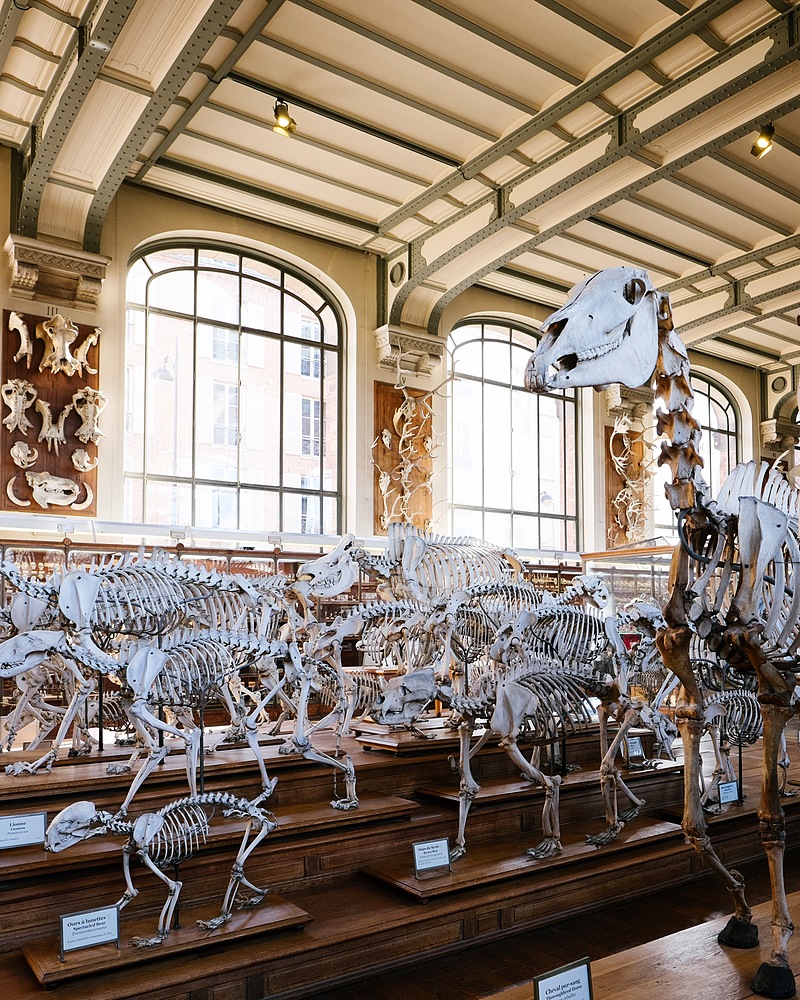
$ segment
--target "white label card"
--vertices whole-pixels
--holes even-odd
[[[534,1000],[593,1000],[593,996],[589,958],[580,961],[533,978]]]
[[[447,837],[442,839],[424,842],[417,842],[412,845],[415,869],[417,873],[437,868],[450,866],[449,847],[449,841]]]
[[[0,817],[0,849],[4,849],[32,845],[42,845],[45,839],[46,819],[46,813],[41,812],[37,813],[25,814]]]
[[[644,755],[641,737],[629,737],[627,740],[627,749],[629,757],[643,757]]]
[[[720,804],[724,804],[737,801],[739,797],[738,781],[732,781],[724,782],[719,785],[719,798]]]
[[[61,916],[61,950],[62,960],[65,953],[102,944],[113,943],[118,945],[119,937],[119,909],[117,904],[96,909],[78,912]]]

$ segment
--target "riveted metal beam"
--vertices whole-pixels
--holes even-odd
[[[610,143],[604,154],[573,174],[565,181],[541,191],[534,197],[521,202],[504,218],[495,220],[472,235],[469,241],[452,248],[438,260],[429,263],[427,271],[416,276],[401,289],[393,302],[390,321],[400,324],[402,308],[416,285],[433,275],[439,267],[456,259],[473,242],[475,234],[483,239],[546,204],[556,195],[574,185],[590,178],[600,169],[627,155],[637,148],[656,141],[679,125],[691,120],[699,113],[740,92],[743,87],[755,83],[780,69],[796,58],[796,48],[775,44],[761,63],[742,76],[705,96],[702,100],[689,103],[684,109],[641,133],[634,131],[625,145]],[[741,41],[723,56],[714,56],[703,66],[675,81],[670,91],[676,91],[723,62],[736,50],[744,51],[767,38],[786,38],[789,15],[764,27]],[[656,169],[635,186],[625,190],[632,193],[681,169],[675,162]],[[458,292],[451,289],[434,309],[430,323],[436,322],[445,303],[473,282],[469,278],[457,284]],[[511,189],[555,162],[555,156],[510,182]],[[705,145],[692,153],[686,162],[690,163],[722,145],[718,142]],[[637,115],[654,103],[653,97],[626,112],[626,116]],[[597,129],[581,139],[581,143],[594,140],[608,131],[608,126]],[[612,123],[611,140],[619,139],[619,123],[617,119]],[[570,150],[562,150],[557,156],[569,155],[577,146]],[[596,214],[599,209],[595,204],[588,214]],[[524,251],[512,252],[509,259]],[[618,197],[612,197],[610,204],[617,202]],[[483,268],[481,276],[489,271]]]
[[[59,96],[59,104],[30,164],[21,199],[17,230],[20,234],[35,238],[38,234],[38,217],[45,186],[68,134],[96,78],[137,0],[108,0],[85,50],[77,61],[72,76]]]
[[[383,223],[386,230],[413,216],[423,207],[462,183],[464,177],[470,177],[514,150],[538,134],[548,130],[575,109],[602,96],[607,89],[622,80],[635,70],[643,68],[678,42],[694,33],[701,27],[733,6],[741,0],[706,0],[676,22],[621,58],[606,70],[582,85],[519,128],[515,130],[466,163],[460,171],[444,179],[416,198],[409,201],[400,211],[385,219]]]
[[[458,283],[441,296],[432,311],[429,319],[428,333],[436,333],[443,309],[453,298],[497,267],[508,263],[521,254],[533,249],[540,243],[566,231],[577,223],[635,193],[661,179],[668,178],[672,172],[699,160],[706,154],[750,133],[757,127],[756,120],[751,120],[660,169],[565,219],[522,244],[513,250],[501,255],[493,262],[484,266]],[[774,108],[774,117],[779,118],[800,108],[800,95]],[[396,298],[390,322],[400,322],[395,318],[402,310],[395,312]],[[545,191],[540,197],[543,204],[551,194]],[[781,62],[787,62],[791,57],[787,54],[781,57]],[[436,261],[425,277],[436,270]],[[530,201],[538,202],[539,198]]]
[[[239,6],[236,0],[214,0],[194,31],[188,44],[160,82],[155,93],[115,157],[111,166],[99,184],[89,209],[84,228],[83,247],[90,251],[99,252],[103,222],[112,200],[144,145],[188,80]]]

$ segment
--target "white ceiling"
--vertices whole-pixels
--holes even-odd
[[[757,365],[800,360],[800,0],[492,0],[106,0],[4,0],[0,9],[0,141],[19,153],[17,234],[99,250],[105,213],[124,181],[207,203],[377,254],[382,260],[386,322],[436,333],[444,306],[475,282],[556,307],[579,278],[610,263],[646,266],[658,286],[670,292],[678,326],[687,344]],[[273,106],[279,97],[287,101],[298,128],[291,138],[272,132]],[[749,153],[758,132],[769,121],[775,128],[774,149],[760,160]]]

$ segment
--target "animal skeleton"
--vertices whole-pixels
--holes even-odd
[[[262,902],[268,890],[256,886],[244,876],[244,866],[253,851],[278,825],[274,816],[254,802],[226,793],[213,792],[176,800],[154,813],[144,813],[131,822],[97,809],[93,802],[82,801],[71,804],[56,815],[46,830],[44,846],[48,852],[59,852],[88,839],[106,834],[127,837],[122,853],[126,890],[116,904],[120,911],[139,894],[131,879],[130,866],[131,857],[137,858],[167,886],[167,898],[160,912],[155,935],[147,938],[134,937],[130,943],[137,947],[151,947],[163,943],[169,935],[172,918],[178,904],[183,882],[170,878],[164,870],[191,858],[208,837],[213,816],[218,813],[223,817],[235,816],[245,821],[244,833],[224,896],[220,915],[207,921],[197,921],[198,925],[208,930],[216,929],[229,922],[235,902],[241,908],[254,907]],[[246,898],[238,895],[241,885],[254,894]]]
[[[673,556],[670,597],[664,609],[665,626],[656,637],[665,664],[681,681],[677,718],[685,750],[685,788],[683,828],[688,843],[720,875],[732,896],[735,913],[719,937],[721,943],[739,947],[753,947],[758,939],[740,874],[723,866],[710,841],[700,799],[700,741],[705,725],[702,693],[689,655],[692,633],[703,636],[721,659],[758,677],[764,732],[760,834],[769,865],[773,903],[771,953],[750,984],[753,991],[774,997],[794,996],[795,984],[788,960],[788,944],[792,930],[783,881],[785,824],[779,798],[778,759],[784,726],[792,715],[797,649],[800,644],[800,549],[796,535],[797,506],[794,492],[777,472],[752,461],[735,468],[714,502],[700,470],[700,427],[691,414],[692,398],[687,350],[674,330],[668,296],[656,290],[644,270],[619,267],[598,273],[573,289],[565,305],[544,322],[540,345],[530,361],[525,376],[526,387],[534,391],[584,386],[603,387],[615,381],[634,388],[655,374],[656,394],[667,406],[658,415],[658,431],[669,436],[658,463],[669,465],[673,479],[665,488],[672,507],[677,511],[680,542]]]
[[[94,498],[94,493],[87,483],[83,484],[87,496],[79,503],[77,499],[81,492],[81,485],[66,477],[56,476],[44,471],[39,473],[28,471],[25,475],[27,481],[32,490],[33,499],[40,507],[47,509],[49,505],[68,506],[74,510],[82,510],[89,506]]]

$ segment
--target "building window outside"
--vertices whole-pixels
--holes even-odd
[[[694,399],[692,414],[701,427],[701,440],[700,455],[703,460],[702,475],[710,489],[711,496],[715,496],[739,460],[739,437],[738,412],[732,399],[718,384],[702,375],[693,372],[691,376],[691,385]],[[658,472],[654,492],[654,516],[655,532],[657,536],[665,536],[671,540],[677,536],[674,514],[665,495],[664,486],[669,477],[662,471]],[[656,442],[656,456],[660,455],[662,438]]]
[[[303,398],[301,414],[301,454],[306,455],[319,455],[320,447],[320,434],[321,420],[320,401],[317,399]]]
[[[533,332],[495,321],[477,321],[455,328],[448,341],[449,369],[456,375],[449,398],[448,429],[452,534],[469,535],[523,550],[578,550],[576,394],[574,390],[533,395],[522,387],[525,368],[537,341]]]
[[[339,429],[342,359],[342,324],[333,302],[312,280],[273,261],[218,246],[202,244],[194,246],[158,246],[132,262],[128,274],[125,409],[125,519],[134,522],[270,532],[340,533],[341,490]]]

